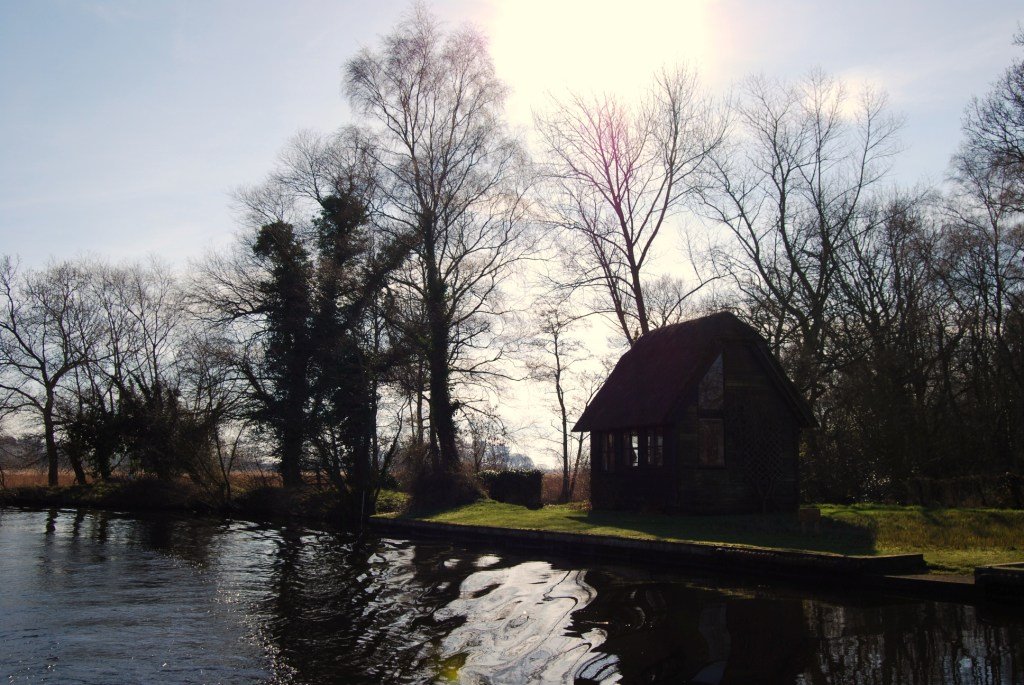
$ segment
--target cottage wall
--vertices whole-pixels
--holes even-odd
[[[696,386],[686,393],[677,424],[677,435],[679,467],[677,471],[678,509],[698,513],[731,513],[796,509],[799,502],[798,473],[799,425],[785,397],[767,373],[755,347],[743,342],[725,343],[722,350],[725,375],[724,405],[719,413],[699,409]],[[707,466],[700,463],[699,424],[702,418],[721,419],[724,431],[724,466]]]
[[[600,461],[601,441],[605,433],[591,433],[591,469],[590,496],[592,507],[599,509],[626,509],[659,511],[676,509],[679,478],[675,426],[666,426],[662,428],[665,440],[662,466],[651,466],[644,464],[634,467],[628,464],[622,438],[625,431],[613,431],[615,438],[615,461],[612,469],[604,470]]]
[[[622,356],[573,429],[591,432],[591,501],[594,508],[619,508],[717,513],[796,509],[799,501],[798,456],[800,429],[815,423],[809,407],[798,395],[756,331],[729,312],[722,312],[658,329],[643,336]],[[643,430],[658,425],[664,432],[663,464],[659,466],[643,462],[632,467],[622,435],[631,429]],[[611,468],[605,468],[601,457],[603,440],[610,430],[615,435]]]

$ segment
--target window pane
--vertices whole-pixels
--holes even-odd
[[[724,440],[723,421],[716,419],[701,419],[699,423],[699,461],[701,465],[710,466],[724,466]]]
[[[611,471],[614,469],[615,459],[614,433],[606,433],[604,436],[604,444],[602,452],[603,466],[604,470]]]
[[[711,365],[699,384],[699,409],[706,410],[717,410],[722,409],[724,393],[724,377],[722,356],[720,353]]]
[[[647,432],[647,465],[654,467],[661,466],[663,462],[663,431],[658,429],[654,429]]]
[[[637,467],[639,464],[639,435],[637,431],[630,431],[627,435],[627,446],[629,463],[631,467]]]

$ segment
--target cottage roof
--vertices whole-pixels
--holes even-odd
[[[814,419],[809,407],[789,380],[764,340],[753,328],[728,311],[714,314],[653,330],[641,336],[620,359],[610,375],[575,425],[573,431],[613,430],[635,427],[662,425],[670,422],[671,413],[685,392],[696,383],[727,340],[750,344],[768,374],[804,425],[814,425]]]

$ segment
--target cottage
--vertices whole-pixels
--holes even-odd
[[[602,509],[650,509],[705,513],[728,513],[796,509],[799,497],[798,449],[801,429],[814,425],[813,414],[759,334],[731,313],[723,312],[654,330],[642,336],[621,359],[572,430],[590,432],[592,507]]]

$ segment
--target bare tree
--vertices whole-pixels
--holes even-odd
[[[677,323],[689,318],[700,308],[698,304],[694,302],[695,289],[678,277],[663,274],[655,278],[649,279],[644,285],[644,294],[646,310],[651,328],[658,328]]]
[[[67,262],[51,264],[42,270],[19,273],[16,263],[9,256],[0,260],[0,304],[3,308],[0,316],[0,392],[11,393],[14,409],[37,415],[42,423],[48,468],[48,484],[57,486],[59,461],[56,412],[59,391],[69,374],[94,359],[102,333],[102,319],[89,296],[90,284],[89,274],[77,265]],[[74,465],[77,481],[85,482],[85,474],[80,463]]]
[[[649,263],[654,256],[654,245],[665,224],[705,183],[706,162],[723,141],[724,121],[700,89],[694,72],[682,69],[657,73],[652,88],[638,106],[631,108],[613,96],[592,97],[571,96],[567,101],[555,101],[551,112],[536,120],[547,147],[549,163],[549,220],[573,240],[574,249],[562,250],[577,283],[591,286],[601,293],[599,310],[611,313],[629,345],[653,326],[647,301]]]
[[[232,472],[250,455],[254,432],[246,401],[246,384],[237,372],[232,351],[225,341],[200,325],[194,325],[181,339],[182,343],[177,361],[179,376],[178,388],[186,408],[195,415],[205,417],[210,425],[210,446],[212,454],[195,462],[195,468],[203,484],[216,486],[222,499],[229,500],[232,495]]]
[[[865,204],[854,231],[855,238],[845,242],[837,258],[836,289],[829,306],[833,312],[826,351],[832,373],[823,382],[827,390],[817,403],[823,429],[814,458],[803,465],[804,482],[827,483],[833,497],[900,497],[903,484],[936,466],[949,452],[946,441],[937,436],[936,404],[940,404],[937,379],[942,356],[949,352],[948,336],[956,336],[956,326],[935,272],[940,246],[932,192],[881,194]]]
[[[959,357],[955,372],[964,388],[950,399],[963,413],[976,416],[979,442],[987,443],[992,468],[1019,471],[1024,467],[1024,353],[1024,229],[1024,178],[1001,160],[976,150],[972,155],[966,146],[958,156],[954,190],[947,202],[939,272],[948,292],[959,337]]]
[[[525,214],[522,148],[506,131],[501,118],[507,89],[496,76],[483,36],[470,28],[445,34],[422,5],[415,5],[410,15],[382,40],[379,50],[364,50],[346,65],[346,89],[354,108],[376,124],[366,130],[367,150],[379,172],[380,219],[396,231],[415,234],[414,259],[397,279],[398,288],[416,303],[414,318],[403,326],[403,334],[419,351],[425,361],[433,468],[437,474],[458,469],[455,385],[494,372],[491,364],[500,354],[501,283],[527,247],[521,239]]]
[[[112,265],[101,261],[79,261],[76,266],[89,276],[89,287],[86,296],[99,317],[101,330],[92,358],[69,373],[57,409],[62,430],[61,446],[72,464],[87,462],[94,474],[105,480],[129,456],[137,456],[147,430],[137,417],[128,417],[125,411],[144,395],[155,397],[165,391],[180,392],[177,360],[187,317],[181,291],[174,273],[156,259],[147,264]],[[138,460],[132,460],[131,465],[140,466]]]
[[[980,167],[986,167],[991,175],[997,174],[1012,180],[1002,201],[1013,205],[1019,211],[1024,211],[1024,60],[1017,59],[1003,74],[986,97],[973,99],[964,116],[964,127],[965,139],[954,160],[960,176],[976,176]],[[1024,47],[1024,31],[1019,30],[1015,38],[1015,44]]]
[[[758,77],[750,80],[735,107],[736,126],[729,143],[713,155],[713,185],[704,196],[708,217],[727,230],[730,242],[713,250],[712,259],[718,273],[728,277],[742,293],[753,319],[777,353],[788,353],[795,381],[813,403],[823,392],[822,382],[829,369],[825,351],[834,313],[832,305],[838,289],[837,278],[843,252],[857,237],[858,221],[868,199],[868,190],[886,175],[889,159],[895,152],[899,121],[887,113],[885,97],[869,90],[852,103],[842,83],[815,72],[804,81],[793,86]]]
[[[576,335],[576,331],[587,315],[576,308],[570,296],[537,303],[534,308],[536,333],[530,342],[534,352],[528,363],[531,378],[544,384],[547,391],[553,393],[555,400],[555,423],[562,474],[560,501],[567,502],[571,500],[583,451],[582,434],[574,437],[571,431],[572,417],[580,414],[596,391],[598,384],[579,368],[590,360],[590,355]]]
[[[478,473],[482,470],[496,467],[496,448],[506,445],[508,430],[498,415],[496,407],[490,407],[489,411],[472,413],[466,419],[466,437],[463,441],[466,461],[474,473]]]

